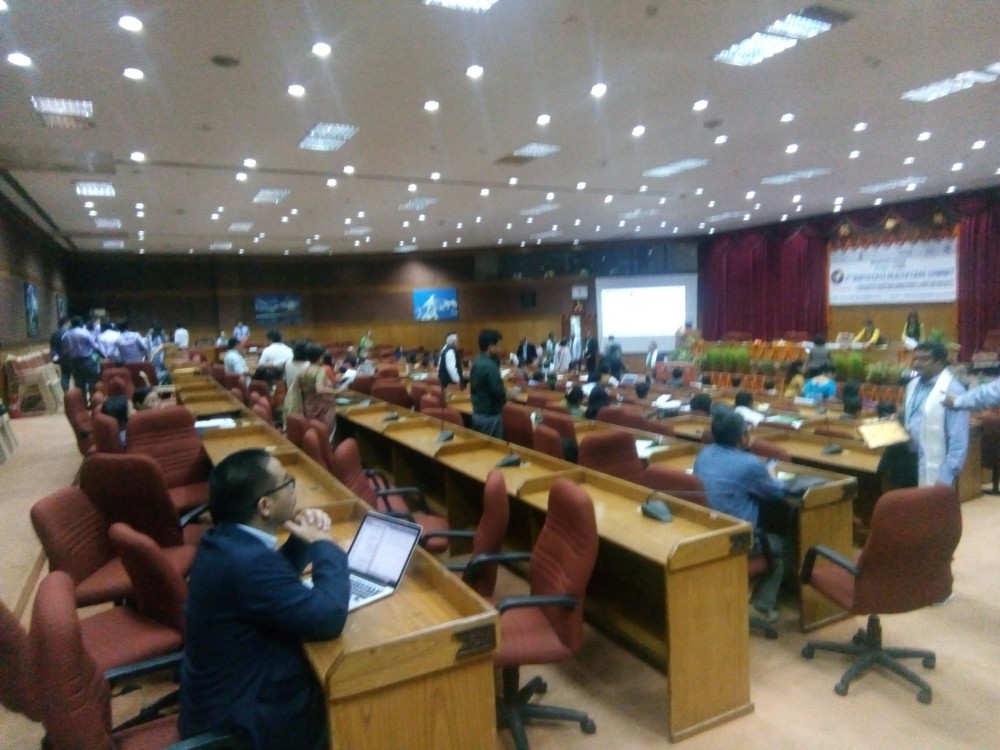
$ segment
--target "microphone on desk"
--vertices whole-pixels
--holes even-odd
[[[441,390],[441,406],[439,411],[441,424],[441,429],[437,438],[437,442],[443,443],[452,440],[455,434],[453,430],[446,430],[445,425],[444,410],[446,403],[446,399],[444,389]]]
[[[508,450],[508,454],[499,460],[495,465],[496,468],[516,467],[521,465],[522,461],[520,455],[512,451],[510,440],[505,438]]]
[[[382,421],[397,421],[400,417],[399,413],[395,411],[390,411],[384,416]]]

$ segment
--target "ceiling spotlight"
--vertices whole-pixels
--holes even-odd
[[[243,161],[243,166],[251,169],[257,167],[257,163],[256,159],[252,158],[245,158]]]
[[[780,122],[784,123],[788,123],[794,121],[795,115],[791,113],[785,113],[780,117]]]
[[[693,107],[693,111],[702,111],[706,109],[708,105],[708,101],[703,99],[704,100],[699,100],[694,103]]]
[[[247,173],[243,172],[238,172],[236,175],[235,179],[238,181],[245,181],[249,178],[248,177]]]
[[[854,132],[861,132],[867,129],[867,123],[863,122],[859,122],[853,128]]]
[[[130,154],[130,159],[135,162],[141,162],[145,161],[145,156],[143,152],[135,151]]]
[[[555,192],[548,192],[546,195],[546,200],[550,201],[554,200],[555,196]]]
[[[607,195],[604,199],[604,203],[607,204],[611,203],[613,200],[613,195]]]
[[[436,181],[440,180],[441,176],[441,172],[432,172],[430,176],[430,180]]]
[[[138,19],[131,16],[123,16],[119,18],[118,24],[122,29],[133,32],[140,32],[143,28],[143,23]]]
[[[645,127],[641,125],[638,125],[633,128],[632,133],[633,137],[641,137],[645,132]]]
[[[789,144],[785,150],[787,154],[793,154],[797,152],[798,148],[798,144]]]
[[[329,187],[336,187],[337,185],[337,180],[334,178],[330,178],[326,181],[326,185]]]
[[[720,135],[715,138],[714,144],[721,145],[726,143],[728,139],[726,135]]]
[[[323,58],[327,57],[331,54],[332,50],[331,46],[329,44],[322,42],[318,42],[313,45],[311,50],[314,55]]]
[[[429,100],[424,103],[424,109],[429,112],[433,112],[438,111],[440,106],[439,102],[433,100]]]
[[[860,151],[856,150],[854,150],[850,152],[849,157],[851,159],[855,159],[859,157],[860,155]]]
[[[13,65],[20,67],[29,67],[32,65],[32,61],[30,57],[20,52],[12,52],[7,57],[7,61]]]
[[[480,192],[481,197],[486,197],[490,195],[490,190],[487,188],[482,188]]]
[[[345,165],[343,169],[344,174],[351,175],[355,174],[355,168],[351,165]]]
[[[919,134],[917,138],[918,141],[926,141],[930,139],[931,135],[930,131],[924,131]]]
[[[471,65],[466,69],[466,74],[470,79],[477,80],[483,76],[484,70],[481,65]]]
[[[606,94],[607,90],[607,86],[602,83],[598,83],[593,86],[590,91],[591,95],[595,98],[601,98]]]
[[[509,185],[513,186],[518,184],[518,178],[516,177],[510,177],[508,183]]]
[[[976,150],[983,149],[986,144],[985,140],[978,140],[973,143],[971,149]]]
[[[542,114],[537,117],[536,123],[541,126],[545,126],[549,124],[551,120],[550,115],[546,114]]]
[[[411,192],[416,192],[417,190],[417,185],[412,183],[408,185],[408,191]]]
[[[128,78],[134,80],[141,80],[144,78],[144,74],[142,70],[135,68],[130,67],[123,70],[123,75]]]
[[[578,190],[584,190],[586,187],[586,182],[581,181],[577,183],[576,188]]]
[[[289,94],[295,97],[301,97],[305,95],[305,89],[302,85],[296,84],[291,84],[287,90]]]

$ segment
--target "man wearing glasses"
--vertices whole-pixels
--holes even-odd
[[[329,747],[324,694],[303,653],[302,642],[332,639],[340,635],[346,620],[350,588],[346,554],[329,539],[330,518],[318,509],[309,508],[296,512],[295,480],[287,474],[280,462],[262,449],[236,452],[217,464],[210,477],[210,510],[215,525],[202,538],[191,572],[185,613],[186,633],[180,692],[180,731],[185,738],[208,730],[236,734],[255,750],[319,749]],[[311,585],[304,584],[300,576],[307,565],[311,564]],[[284,529],[291,535],[279,548],[277,534]]]

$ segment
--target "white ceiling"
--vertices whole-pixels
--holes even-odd
[[[79,250],[101,250],[103,241],[72,185],[87,173],[41,166],[88,162],[96,151],[113,157],[115,198],[94,198],[99,217],[120,219],[126,252],[306,254],[309,240],[336,253],[387,252],[403,244],[430,250],[539,243],[550,245],[613,239],[700,235],[831,212],[838,197],[846,209],[896,201],[1000,184],[1000,80],[924,104],[901,100],[904,91],[1000,62],[1000,3],[990,0],[828,0],[827,7],[854,15],[851,20],[758,65],[744,68],[713,62],[714,54],[803,6],[803,0],[504,0],[482,15],[426,6],[417,0],[202,0],[95,2],[91,0],[6,0],[8,11],[0,13],[0,159],[7,195],[17,185]],[[93,100],[95,127],[81,130],[45,129],[31,107],[31,95]],[[327,153],[300,150],[297,143],[319,121],[353,124],[360,130],[341,150]],[[494,163],[530,141],[557,144],[561,152],[519,167]],[[707,166],[665,178],[643,177],[644,170],[689,158],[706,159]],[[827,175],[779,187],[761,184],[762,178],[810,168],[830,169]],[[864,186],[914,176],[926,179],[911,192],[902,187],[874,194],[858,192]],[[250,198],[263,186],[291,190],[281,205],[255,205]],[[413,197],[437,199],[423,214],[399,208]],[[117,19],[127,12],[144,22],[139,34],[122,30]],[[16,67],[5,60],[15,50],[31,56],[32,67]],[[332,54],[323,60],[309,51],[317,40],[331,44]],[[236,57],[240,65],[225,69],[212,64],[214,54]],[[524,211],[547,204],[559,206],[528,221]],[[227,232],[231,222],[253,222],[251,232]],[[126,66],[144,70],[142,82],[123,77]],[[478,82],[465,75],[473,63],[486,69]],[[589,95],[596,82],[608,85],[602,100]],[[293,82],[307,89],[302,99],[286,93]],[[233,242],[232,250],[210,250],[214,242]],[[133,150],[146,154],[143,165],[129,161]],[[434,114],[423,109],[429,98],[441,102]],[[241,167],[246,157],[257,158],[256,170]],[[704,112],[691,109],[700,98],[710,102]],[[552,116],[545,128],[535,123],[542,113]],[[145,217],[136,218],[135,203],[145,203]]]

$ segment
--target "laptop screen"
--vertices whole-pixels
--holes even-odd
[[[350,571],[383,584],[397,585],[404,572],[422,531],[420,526],[405,520],[374,513],[368,513],[363,520],[348,552],[348,562]]]

